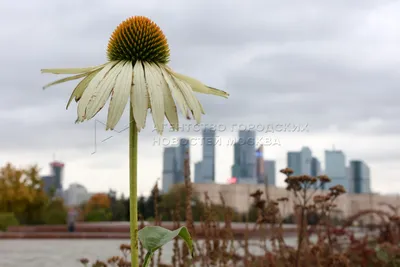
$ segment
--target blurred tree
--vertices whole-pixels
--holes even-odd
[[[87,221],[110,221],[112,218],[111,206],[111,202],[108,194],[100,193],[98,193],[91,196],[91,197],[84,206],[84,220]]]
[[[142,217],[146,219],[146,200],[144,196],[142,194],[138,199],[138,215],[139,213]]]
[[[53,198],[47,205],[44,213],[43,220],[45,224],[66,224],[67,214],[67,210],[64,204],[63,199],[59,198]]]
[[[39,170],[37,166],[32,166],[26,169],[17,168],[11,164],[7,164],[6,166],[0,169],[0,212],[12,212],[21,224],[38,224],[43,223],[43,216],[45,208],[49,200],[44,191],[42,182],[39,174]]]

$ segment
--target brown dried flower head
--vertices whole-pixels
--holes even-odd
[[[331,182],[331,179],[326,175],[321,175],[317,176],[317,177],[321,183],[327,183]]]
[[[345,188],[341,185],[338,185],[334,186],[328,189],[330,190],[332,195],[334,196],[338,196],[342,194],[346,193],[346,192]]]
[[[89,260],[86,258],[81,258],[79,261],[83,264],[85,265],[89,263]]]
[[[285,169],[281,169],[280,172],[288,176],[292,174],[293,174],[293,170],[289,168],[283,168]]]

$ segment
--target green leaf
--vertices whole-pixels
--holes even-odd
[[[182,238],[185,242],[189,249],[193,258],[194,252],[192,239],[189,232],[186,227],[181,227],[173,231],[157,226],[148,226],[138,231],[138,237],[143,246],[149,252],[145,255],[149,262],[153,253],[161,247],[167,243],[171,241],[178,236]],[[145,262],[144,266],[147,266]]]

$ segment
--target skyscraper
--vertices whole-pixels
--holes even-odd
[[[348,193],[350,190],[350,183],[346,168],[346,163],[345,156],[343,152],[339,150],[326,150],[325,153],[325,172],[327,176],[331,179],[331,186],[334,186],[339,184],[343,186]]]
[[[163,192],[167,192],[172,185],[180,183],[184,183],[184,163],[185,157],[190,157],[190,143],[188,139],[180,139],[179,146],[177,147],[168,147],[164,148],[163,163]]]
[[[287,162],[288,168],[292,169],[293,170],[293,174],[291,175],[301,175],[301,156],[300,152],[288,152],[287,155]]]
[[[175,181],[174,182],[175,184],[180,183],[184,183],[184,164],[185,158],[186,156],[190,157],[190,144],[189,139],[183,138],[181,138],[179,144],[177,158],[176,157],[177,162],[177,166],[178,174]]]
[[[206,127],[203,131],[203,149],[202,172],[202,178],[204,182],[215,182],[215,130],[207,128]]]
[[[259,184],[264,184],[265,182],[265,170],[263,154],[263,146],[261,145],[256,151],[256,164],[257,176],[257,180]]]
[[[276,166],[275,161],[271,160],[265,160],[264,163],[264,167],[265,175],[267,179],[267,181],[263,180],[265,181],[263,183],[267,182],[267,185],[276,186]]]
[[[311,176],[316,177],[320,175],[321,175],[321,165],[319,160],[315,157],[312,158],[311,167]]]
[[[177,160],[178,148],[176,147],[166,147],[165,149],[164,147],[163,161],[163,165],[162,186],[162,190],[165,194],[175,182],[177,175],[178,177]]]
[[[312,155],[312,154],[311,150],[307,147],[302,147],[302,148],[300,151],[301,171],[301,175],[311,175]]]
[[[288,168],[292,169],[293,171],[293,175],[311,175],[312,163],[312,154],[311,150],[307,147],[302,147],[302,149],[298,152],[288,152],[287,155]]]
[[[234,145],[234,162],[231,168],[232,176],[237,178],[241,177],[241,170],[240,153],[240,145],[237,141]]]
[[[315,157],[313,157],[311,163],[311,176],[316,177],[320,175],[321,175],[321,165],[319,160]],[[317,182],[314,187],[316,188],[320,186],[319,182],[318,184]],[[323,184],[321,189],[325,189],[326,185],[324,184]]]
[[[203,183],[203,179],[202,166],[202,161],[198,161],[200,162],[195,163],[194,176],[194,182],[197,183]]]
[[[353,188],[352,192],[357,194],[366,193],[371,193],[370,184],[370,171],[368,165],[363,162],[364,161],[356,160],[352,160],[354,161],[350,161],[350,182],[352,183],[353,187]]]
[[[50,163],[51,171],[51,175],[53,176],[54,182],[55,192],[56,196],[58,196],[62,197],[63,189],[63,178],[64,164],[60,162],[55,161]]]
[[[246,183],[246,179],[257,179],[256,166],[256,151],[255,147],[256,135],[255,131],[245,130],[240,130],[239,133],[239,140],[235,143],[234,150],[234,164],[232,167],[232,175],[240,180],[242,179],[241,183]]]

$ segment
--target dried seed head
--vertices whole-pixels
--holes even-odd
[[[322,183],[327,183],[331,182],[331,179],[326,175],[321,175],[317,177],[320,181]]]
[[[336,196],[338,196],[342,194],[346,193],[346,192],[345,188],[341,185],[338,185],[334,186],[328,189],[331,191],[331,195]]]
[[[107,49],[107,56],[110,61],[117,60],[126,60],[134,62],[138,60],[153,63],[159,63],[164,64],[168,63],[170,54],[168,43],[166,38],[162,31],[154,22],[147,18],[142,16],[134,16],[122,22],[113,32],[109,41]]]
[[[289,168],[284,168],[286,169],[281,169],[280,172],[284,174],[289,175],[293,174],[293,170]]]
[[[88,264],[89,262],[90,261],[86,258],[81,258],[79,261],[84,265]]]

